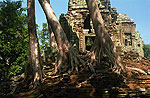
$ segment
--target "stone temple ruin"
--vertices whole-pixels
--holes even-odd
[[[114,42],[116,51],[120,54],[124,52],[128,52],[131,51],[137,53],[141,56],[144,56],[143,47],[143,42],[138,31],[137,31],[135,22],[131,19],[125,14],[121,14],[117,12],[116,8],[111,8],[110,0],[97,0],[98,5],[105,23],[106,30],[107,30],[113,42]],[[68,5],[68,12],[65,14],[61,14],[60,19],[59,19],[62,26],[69,40],[74,47],[81,52],[85,53],[83,52],[89,51],[94,41],[96,35],[95,34],[95,33],[92,22],[89,15],[89,11],[86,4],[85,0],[69,0]]]

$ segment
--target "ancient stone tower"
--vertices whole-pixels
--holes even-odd
[[[143,45],[143,41],[141,37],[140,38],[140,34],[138,31],[137,32],[136,25],[133,19],[131,19],[125,14],[118,14],[117,20],[116,23],[118,27],[117,29],[120,35],[122,32],[124,36],[122,41],[123,42],[118,44],[123,44],[119,46],[122,46],[124,52],[126,52],[130,51],[138,53],[140,56],[144,56]]]
[[[129,17],[123,14],[118,14],[115,8],[111,8],[110,1],[111,0],[97,0],[98,5],[105,23],[106,30],[107,30],[113,42],[114,42],[116,51],[120,54],[124,52],[133,51],[137,53],[139,53],[139,55],[143,56],[143,42],[140,36],[138,31],[136,30],[136,26],[133,20],[129,19]],[[69,40],[75,48],[81,52],[84,52],[89,51],[94,41],[95,37],[95,30],[94,32],[92,21],[91,21],[85,0],[69,0],[68,5],[68,11],[66,14],[62,14],[60,17],[60,22]]]

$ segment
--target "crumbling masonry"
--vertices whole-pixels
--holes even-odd
[[[127,16],[126,14],[122,14],[118,13],[117,12],[116,8],[111,8],[110,1],[111,0],[97,0],[98,5],[105,23],[106,30],[107,30],[111,38],[115,45],[115,50],[120,54],[131,51],[137,53],[141,56],[144,56],[143,49],[143,43],[142,38],[141,38],[139,33],[136,29],[136,25],[134,21]],[[68,5],[68,12],[65,14],[61,14],[60,18],[60,22],[69,40],[75,48],[81,52],[84,52],[89,51],[94,41],[95,37],[95,33],[94,31],[92,22],[89,15],[89,11],[86,4],[85,0],[69,0]]]

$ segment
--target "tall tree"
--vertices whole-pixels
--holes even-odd
[[[86,0],[87,5],[89,10],[90,16],[92,20],[94,26],[95,34],[96,32],[96,37],[93,47],[92,46],[90,54],[91,56],[91,62],[92,62],[96,60],[98,60],[99,64],[102,59],[107,58],[107,60],[111,66],[113,71],[117,72],[118,73],[122,72],[125,73],[126,71],[124,66],[121,62],[121,59],[114,50],[114,44],[111,39],[107,31],[106,31],[103,19],[97,4],[96,0]]]
[[[49,0],[39,0],[39,2],[43,9],[45,13],[48,23],[48,24],[51,28],[54,34],[56,41],[58,49],[58,59],[57,64],[55,68],[56,69],[55,72],[60,72],[58,73],[65,72],[71,70],[73,71],[74,70],[78,71],[78,68],[79,64],[77,56],[74,54],[73,49],[70,44],[65,34],[65,33],[62,28],[60,24],[51,7],[50,4]]]
[[[41,65],[40,52],[38,40],[37,35],[36,29],[35,14],[35,1],[33,0],[27,0],[27,9],[28,25],[29,41],[29,59],[28,63],[25,67],[25,76],[23,81],[16,85],[10,93],[10,94],[14,94],[16,91],[25,86],[27,87],[31,87],[35,88],[39,85],[41,84],[43,76],[42,71]],[[30,86],[31,85],[33,86]]]
[[[29,63],[27,67],[26,68],[26,75],[25,80],[31,80],[33,84],[34,88],[41,83],[42,79],[42,71],[40,57],[40,52],[38,40],[37,35],[36,29],[35,14],[35,0],[27,0],[27,8],[28,20],[28,24],[29,40]]]

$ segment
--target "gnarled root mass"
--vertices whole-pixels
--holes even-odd
[[[111,70],[116,73],[120,74],[124,74],[126,73],[126,69],[122,62],[120,57],[119,57],[117,53],[115,53],[113,48],[114,44],[112,43],[107,43],[107,40],[106,43],[99,43],[101,42],[97,39],[99,38],[96,38],[93,46],[91,49],[91,50],[88,54],[88,56],[91,62],[90,61],[91,65],[96,66],[104,66],[103,62],[107,63],[106,65],[108,69],[106,70]],[[113,41],[108,41],[111,42]]]
[[[122,65],[121,60],[119,56],[115,53],[114,48],[114,44],[109,35],[108,32],[105,27],[105,24],[100,11],[97,3],[96,0],[86,0],[87,5],[89,10],[90,16],[92,20],[96,37],[94,44],[91,50],[91,61],[95,60],[94,59],[98,61],[98,64],[99,66],[101,61],[107,61],[105,62],[109,63],[110,68],[115,72],[119,74],[121,73],[125,73],[125,68],[123,64]]]
[[[58,50],[57,59],[57,65],[56,63],[55,68],[52,74],[51,75],[61,74],[66,73],[71,73],[69,74],[73,73],[76,73],[83,69],[86,65],[85,59],[80,56],[78,55],[80,54],[75,53],[77,52],[72,49],[74,48],[71,48],[67,51],[65,51],[61,50],[63,51]]]
[[[61,73],[69,71],[74,71],[74,70],[78,71],[79,63],[77,56],[71,51],[70,51],[66,53],[65,53],[61,51],[59,52],[58,53],[58,59],[57,64],[55,68],[55,73]]]

